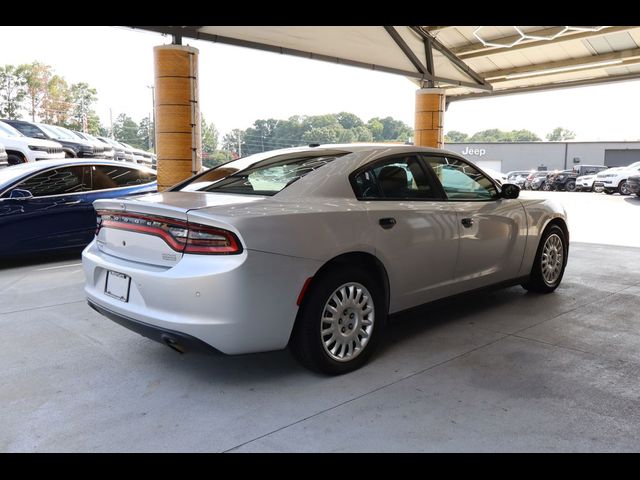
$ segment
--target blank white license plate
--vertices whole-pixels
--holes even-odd
[[[105,288],[105,294],[120,300],[124,302],[128,302],[130,286],[130,276],[117,272],[109,271],[107,273]]]

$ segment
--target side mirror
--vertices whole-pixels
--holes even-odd
[[[506,183],[502,185],[501,194],[501,198],[510,199],[515,199],[519,197],[520,188],[514,184]]]
[[[21,189],[15,189],[10,192],[10,194],[9,198],[19,200],[26,200],[32,198],[33,198],[33,196],[31,192],[27,190]]]

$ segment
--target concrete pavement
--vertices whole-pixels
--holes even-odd
[[[417,451],[640,451],[640,285],[640,249],[574,242],[562,286],[552,295],[532,295],[517,287],[467,297],[464,302],[426,307],[395,319],[379,351],[365,368],[336,378],[315,375],[300,367],[287,351],[235,357],[199,354],[181,355],[105,319],[86,306],[82,290],[83,278],[78,256],[0,268],[0,327],[4,347],[0,352],[0,452],[247,451]],[[640,208],[624,197],[601,197],[633,206],[637,216]],[[544,193],[548,195],[576,195],[570,202],[591,194]],[[624,233],[612,231],[610,236],[621,239]],[[571,224],[572,230],[592,227]]]

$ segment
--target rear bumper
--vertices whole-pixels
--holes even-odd
[[[136,320],[115,312],[89,301],[88,305],[96,311],[111,320],[137,333],[150,339],[166,345],[173,349],[183,353],[187,351],[220,352],[204,342],[192,336],[179,332],[159,327]]]
[[[108,311],[113,315],[147,325],[161,331],[179,333],[195,338],[226,354],[239,354],[283,349],[287,345],[298,309],[296,299],[305,281],[321,266],[320,262],[299,258],[247,250],[239,255],[184,255],[174,267],[162,267],[129,261],[101,252],[94,241],[83,252],[83,265],[86,279],[85,292],[90,304]],[[125,302],[105,294],[106,277],[109,270],[130,276],[129,299]]]

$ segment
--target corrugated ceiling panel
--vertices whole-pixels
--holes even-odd
[[[594,49],[597,54],[611,53],[613,49],[610,45],[605,39],[604,37],[598,37],[596,38],[592,38],[586,40],[589,45]]]
[[[461,46],[467,45],[471,42],[456,28],[452,27],[431,33],[436,39],[445,45],[449,48],[455,48]]]
[[[434,70],[436,75],[450,79],[475,83],[475,81],[457,67],[446,57],[441,53],[435,49],[433,50]]]
[[[417,71],[382,26],[363,27],[333,26],[328,27],[304,26],[300,27],[264,26],[259,27],[243,26],[204,26],[200,30],[206,33],[219,35],[321,54],[411,71]]]
[[[620,32],[608,35],[604,37],[612,48],[616,51],[618,51],[630,49],[637,48],[637,45],[628,32]]]
[[[470,26],[457,26],[456,28],[457,32],[467,40],[467,44],[477,43],[477,40],[473,34],[473,30],[474,31],[476,27]]]

